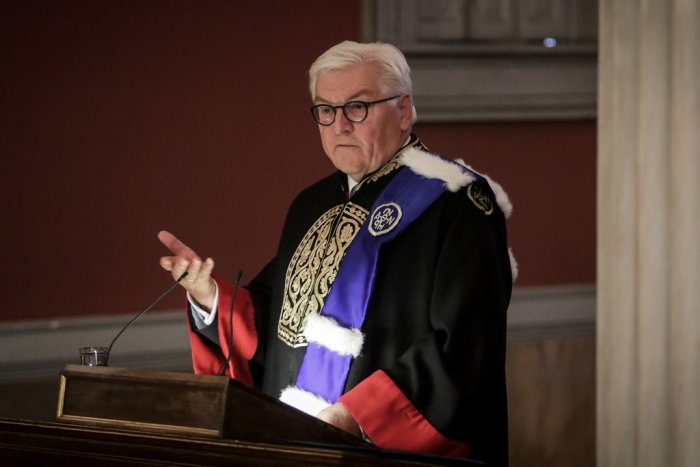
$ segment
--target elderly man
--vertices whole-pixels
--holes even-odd
[[[165,230],[158,236],[174,255],[161,258],[161,266],[176,277],[189,272],[182,284],[188,292],[194,369],[200,373],[226,372],[232,377],[247,382],[291,405],[383,447],[474,458],[496,465],[507,465],[507,418],[504,368],[506,319],[512,284],[511,263],[506,239],[505,216],[511,208],[504,192],[494,183],[463,164],[431,154],[411,131],[415,117],[410,70],[401,51],[386,43],[361,44],[347,41],[330,48],[315,61],[309,72],[313,119],[317,122],[324,151],[338,171],[302,191],[290,205],[276,255],[249,285],[236,291],[231,284],[212,276],[213,260],[204,260]]]

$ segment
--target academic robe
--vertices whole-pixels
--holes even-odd
[[[510,211],[509,202],[499,186],[480,176],[471,183],[446,191],[398,236],[381,247],[378,258],[373,286],[362,331],[365,337],[360,356],[352,360],[343,395],[339,398],[370,439],[380,447],[473,458],[495,465],[507,465],[508,459],[505,372],[506,312],[511,296],[512,276],[503,210]],[[321,310],[349,245],[369,214],[372,204],[389,182],[402,170],[415,170],[394,158],[378,171],[366,176],[349,198],[346,175],[338,171],[305,189],[294,199],[288,211],[276,255],[247,286],[236,291],[235,305],[231,309],[232,285],[219,278],[218,346],[195,331],[190,332],[195,372],[212,374],[221,368],[233,342],[228,374],[276,397],[295,381],[308,344],[303,333],[307,316]],[[423,149],[414,135],[408,146]]]

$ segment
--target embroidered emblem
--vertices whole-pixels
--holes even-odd
[[[309,313],[318,313],[322,307],[337,273],[341,260],[350,244],[357,234],[368,213],[365,209],[350,202],[343,211],[343,206],[336,206],[325,213],[313,224],[299,244],[290,261],[285,276],[285,286],[277,333],[279,339],[292,348],[307,346],[308,342],[303,333]],[[333,229],[334,221],[338,224]]]
[[[375,209],[371,216],[368,228],[370,233],[375,236],[383,235],[389,232],[397,226],[402,216],[402,211],[400,206],[395,203],[391,202],[379,206]]]
[[[478,184],[473,183],[468,186],[467,191],[468,197],[478,209],[482,210],[487,215],[492,214],[493,210],[493,202],[490,197],[483,192],[481,188]]]

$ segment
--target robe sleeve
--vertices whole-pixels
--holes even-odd
[[[225,373],[229,376],[247,384],[253,384],[253,380],[248,362],[252,359],[258,345],[258,339],[255,324],[253,303],[250,294],[247,289],[241,287],[237,290],[234,304],[232,309],[233,285],[215,277],[219,290],[219,301],[217,311],[218,334],[220,346],[216,345],[196,332],[190,325],[189,332],[193,363],[193,369],[196,374],[217,374],[222,370],[227,358],[231,354]]]
[[[445,437],[427,420],[384,371],[379,370],[364,380],[352,390],[343,395],[339,400],[349,411],[371,440],[378,445],[388,448],[438,454],[456,457],[466,457],[469,453],[469,445]]]

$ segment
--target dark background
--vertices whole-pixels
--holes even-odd
[[[171,281],[157,261],[166,252],[155,236],[160,229],[168,229],[202,254],[216,259],[218,274],[231,278],[242,268],[246,283],[273,254],[288,203],[301,188],[333,170],[321,147],[315,123],[310,118],[306,69],[328,47],[344,39],[360,40],[362,2],[192,1],[64,1],[5,1],[0,16],[0,162],[2,169],[2,320],[130,313],[145,307]],[[502,184],[516,207],[508,224],[511,245],[520,263],[519,287],[595,283],[595,120],[585,121],[416,124],[415,130],[432,151],[461,158]],[[183,304],[183,294],[173,294],[158,306],[168,310]]]

